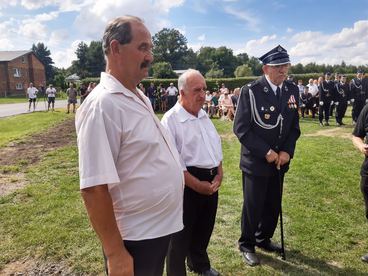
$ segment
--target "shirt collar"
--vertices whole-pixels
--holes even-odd
[[[119,93],[123,94],[128,97],[133,97],[134,93],[128,89],[112,75],[105,72],[101,72],[100,83],[105,89],[106,87],[107,92],[110,93],[114,94],[115,93]],[[142,91],[140,89],[136,88],[137,91],[142,95],[144,95]]]
[[[188,120],[191,120],[200,119],[205,116],[206,116],[206,114],[203,109],[200,109],[199,114],[198,112],[198,117],[196,117],[185,110],[185,108],[178,102],[177,102],[174,107],[173,107],[177,114],[177,116],[180,122],[184,122]]]
[[[265,75],[265,77],[270,86],[274,92],[275,94],[278,86],[280,89],[281,91],[282,87],[282,83],[281,85],[277,86],[271,82],[271,81],[268,76],[269,75]]]

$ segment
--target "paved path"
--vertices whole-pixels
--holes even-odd
[[[28,113],[28,101],[23,103],[4,104],[0,104],[0,117],[5,117],[26,113]],[[47,110],[47,102],[45,108],[45,104],[43,100],[41,100],[37,103],[36,110],[37,111],[43,111]],[[67,104],[67,100],[59,100],[55,101],[55,108],[66,108]]]

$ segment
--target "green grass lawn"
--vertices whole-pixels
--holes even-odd
[[[73,115],[67,115],[63,112],[58,110],[54,112],[34,112],[24,115],[13,116],[2,118],[0,118],[0,147],[5,145],[11,141],[22,139],[27,135],[40,132],[59,122]]]
[[[24,97],[0,97],[0,104],[4,104],[17,103],[26,103],[28,100],[28,98]]]
[[[359,170],[363,158],[353,147],[349,139],[336,137],[310,136],[321,130],[316,122],[308,119],[301,120],[302,135],[298,142],[291,168],[285,179],[283,204],[286,251],[287,262],[280,260],[276,255],[260,252],[262,266],[251,268],[245,265],[237,248],[237,240],[240,234],[240,215],[242,203],[241,173],[239,169],[239,144],[232,132],[232,123],[215,119],[214,122],[222,138],[224,157],[224,178],[220,193],[217,220],[209,248],[212,265],[224,275],[273,275],[277,274],[300,275],[362,275],[368,273],[368,266],[360,261],[360,256],[368,251],[367,224],[364,214],[363,202],[359,187]],[[96,275],[102,271],[103,264],[99,242],[89,224],[79,191],[77,164],[77,151],[75,146],[68,146],[48,154],[35,166],[26,169],[25,173],[30,183],[27,187],[4,197],[0,197],[0,270],[6,263],[29,256],[54,262],[64,261],[78,274]],[[338,129],[342,133],[351,133],[351,126]],[[38,115],[34,113],[16,117],[20,121],[24,121],[25,116]],[[279,242],[279,233],[277,229],[274,239]],[[34,117],[33,121],[44,120],[40,117]],[[16,125],[15,119],[7,124]],[[54,123],[60,118],[56,114]],[[7,126],[4,121],[0,128]],[[327,127],[322,130],[335,128]]]

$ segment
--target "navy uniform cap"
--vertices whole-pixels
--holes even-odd
[[[357,71],[358,75],[359,73],[364,74],[364,71],[362,69],[358,69]]]
[[[324,74],[330,76],[331,74],[331,72],[327,72]]]
[[[274,66],[286,64],[290,63],[290,61],[289,56],[287,52],[282,46],[278,45],[278,46],[274,48],[259,58],[259,60],[264,64],[262,65],[267,65]]]

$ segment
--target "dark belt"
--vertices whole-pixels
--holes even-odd
[[[193,173],[191,172],[195,173],[206,174],[212,176],[213,176],[217,175],[218,167],[215,167],[210,169],[194,167],[195,166],[190,166],[192,167],[187,167],[188,172]]]

